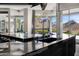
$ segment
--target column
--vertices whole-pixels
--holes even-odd
[[[8,9],[8,32],[9,34],[8,35],[10,35],[10,19],[11,19],[11,16],[10,16],[10,9]],[[9,54],[10,54],[10,51],[12,51],[10,50],[10,41],[8,42]],[[9,39],[9,40],[11,40]]]
[[[51,34],[52,32],[52,24],[51,20],[52,20],[50,16],[49,19],[49,23],[50,21],[49,26],[49,30]]]
[[[8,32],[10,36],[10,9],[8,9]]]
[[[57,3],[56,6],[56,21],[57,27],[56,25],[57,29],[57,38],[60,39],[62,38],[63,30],[62,25],[61,14],[60,7],[60,3]]]
[[[26,39],[27,38],[31,38],[32,36],[32,12],[31,8],[25,8],[24,11],[24,30]],[[28,50],[32,50],[33,49],[32,45],[34,45],[32,43],[34,42],[25,42],[24,45],[24,52],[28,53],[27,52]],[[27,36],[28,37],[26,37],[26,36]]]
[[[35,36],[35,10],[32,10],[32,32],[34,38]],[[35,41],[33,39],[32,44],[32,50],[35,50]]]
[[[28,38],[32,37],[32,10],[29,8],[25,8],[24,11],[24,31],[27,32],[27,36]]]

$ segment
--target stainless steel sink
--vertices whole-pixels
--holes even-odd
[[[50,43],[57,40],[57,38],[43,38],[39,40],[39,39],[37,40],[43,42]]]

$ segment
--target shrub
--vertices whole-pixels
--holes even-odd
[[[67,32],[63,32],[66,34],[73,34],[69,31],[65,31]]]
[[[76,34],[79,35],[79,32]]]
[[[48,33],[48,30],[44,30],[44,33],[43,30],[35,30],[35,33],[45,34]]]
[[[53,29],[52,32],[57,32],[57,30],[55,29]]]

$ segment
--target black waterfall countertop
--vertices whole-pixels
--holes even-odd
[[[0,34],[0,38],[6,40],[6,39],[8,40],[2,43],[13,41],[11,40],[19,41],[23,43],[24,43],[24,52],[19,55],[34,55],[38,54],[42,51],[44,51],[49,48],[47,47],[50,46],[62,41],[67,40],[76,36],[72,35],[70,37],[66,35],[65,37],[60,40],[57,40],[57,39],[56,35],[52,35],[51,37],[44,37],[46,38],[40,37],[32,37],[28,38],[23,36],[9,35],[5,34]],[[28,47],[27,49],[27,45],[28,43]],[[34,45],[36,47],[33,47]],[[31,46],[32,44],[33,46]],[[11,55],[13,55],[12,53]],[[34,49],[33,50],[33,48],[34,48]],[[15,54],[14,53],[14,55],[15,55]]]

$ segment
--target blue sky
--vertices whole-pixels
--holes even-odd
[[[74,14],[70,15],[70,20],[73,20],[77,22],[78,24],[79,22],[79,14]],[[69,21],[69,16],[67,15],[63,15],[65,16],[61,16],[63,17],[61,18],[63,22],[64,23],[65,23]],[[53,23],[56,22],[56,17],[54,16],[53,15],[52,20]]]

